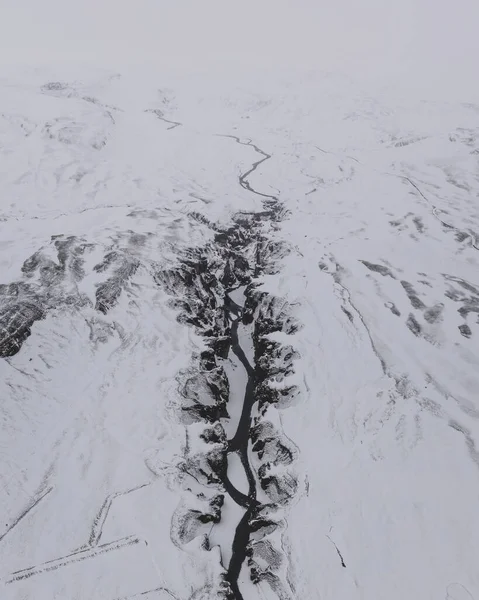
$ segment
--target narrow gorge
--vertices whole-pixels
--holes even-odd
[[[231,600],[250,598],[243,589],[246,580],[251,585],[266,582],[276,597],[283,599],[292,598],[293,591],[288,581],[287,560],[282,543],[285,521],[285,510],[299,487],[294,465],[298,450],[282,431],[279,411],[295,403],[299,394],[297,387],[288,383],[296,356],[293,346],[282,341],[300,328],[287,301],[261,290],[262,275],[276,274],[289,249],[284,243],[274,241],[273,234],[286,214],[279,198],[255,190],[248,179],[271,156],[250,141],[226,135],[239,144],[252,147],[262,157],[239,177],[239,184],[248,192],[262,197],[263,210],[258,212],[237,212],[228,228],[207,222],[214,232],[214,241],[202,248],[192,248],[178,257],[178,266],[156,273],[156,280],[172,298],[171,302],[179,312],[178,320],[192,327],[204,339],[205,349],[192,359],[190,369],[178,375],[181,403],[178,413],[187,430],[182,464],[178,465],[183,489],[189,492],[190,502],[182,502],[172,519],[172,539],[178,545],[184,545],[201,536],[203,549],[220,546],[223,573],[221,589],[209,592]],[[197,214],[191,216],[205,223],[205,218]]]

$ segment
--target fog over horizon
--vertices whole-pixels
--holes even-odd
[[[406,0],[400,3],[385,3],[378,0],[326,2],[273,0],[233,2],[216,0],[171,2],[163,0],[141,0],[134,2],[103,0],[96,2],[89,0],[77,3],[52,0],[41,2],[0,0],[0,63],[36,65],[67,62],[90,63],[107,68],[152,63],[173,70],[206,70],[216,68],[316,69],[344,73],[405,89],[415,89],[421,94],[470,98],[478,96],[479,86],[474,75],[476,58],[479,54],[479,39],[475,30],[479,17],[479,4],[473,0],[460,0],[452,4],[443,0]]]

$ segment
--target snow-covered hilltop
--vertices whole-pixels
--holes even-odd
[[[478,600],[479,492],[479,98],[465,89],[436,98],[330,69],[281,67],[279,46],[275,68],[249,64],[236,69],[170,68],[161,61],[112,69],[72,64],[0,69],[0,516],[0,598],[8,600],[180,600],[419,599]],[[263,8],[250,32],[259,35],[268,13]],[[280,2],[277,17],[287,15],[286,4]],[[242,12],[238,23],[250,23]]]

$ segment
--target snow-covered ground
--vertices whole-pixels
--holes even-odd
[[[114,68],[56,60],[47,52],[36,65],[31,51],[23,66],[0,68],[0,529],[0,598],[8,600],[169,600],[228,598],[228,564],[240,553],[233,542],[237,525],[251,509],[248,549],[237,583],[244,599],[479,600],[479,424],[479,89],[470,84],[440,91],[429,71],[430,93],[418,85],[420,69],[396,85],[379,76],[351,74],[353,69],[282,65],[283,58],[311,54],[304,39],[297,54],[281,53],[279,35],[287,30],[287,6],[279,2],[277,33],[262,44],[264,65],[249,59],[228,69],[210,59],[216,50],[211,38],[193,67],[172,68],[164,57]],[[249,442],[230,448],[250,388],[256,395]],[[221,395],[228,412],[207,421],[185,415],[185,399],[212,410]],[[212,336],[231,342],[232,313],[239,319],[238,346],[206,356]],[[384,44],[391,56],[397,48],[376,31],[363,56]],[[230,484],[241,493],[239,499],[226,492],[220,469],[224,458]],[[154,27],[145,21],[148,43],[153,43]],[[240,37],[229,56],[242,56]],[[424,66],[430,55],[422,48],[417,60]],[[251,23],[240,10],[238,28]],[[202,39],[190,20],[186,30]],[[367,28],[364,14],[355,33]],[[267,24],[266,8],[256,17]],[[218,16],[219,4],[206,4]],[[252,40],[262,35],[257,22]],[[167,18],[180,17],[170,6]],[[223,309],[228,295],[235,306]],[[208,331],[213,313],[216,330]]]

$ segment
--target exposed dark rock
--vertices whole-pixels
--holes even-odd
[[[413,286],[409,282],[405,281],[401,281],[401,284],[405,291],[410,301],[413,308],[423,310],[426,308],[425,304],[420,300]]]
[[[400,311],[397,308],[394,303],[390,302],[387,302],[385,305],[394,315],[399,316],[401,315]]]
[[[11,357],[20,350],[23,343],[30,335],[33,324],[44,317],[48,311],[66,306],[79,307],[89,304],[89,300],[76,289],[72,282],[83,278],[83,254],[90,246],[76,236],[54,236],[50,247],[42,248],[24,261],[21,269],[23,280],[9,284],[0,285],[0,357]],[[54,261],[51,257],[52,246],[56,250],[58,263]]]
[[[284,346],[277,342],[271,340],[265,337],[261,337],[256,341],[255,352],[257,356],[256,363],[256,374],[259,379],[265,379],[280,374],[287,376],[294,373],[293,362],[300,356],[294,350],[292,346]]]
[[[469,338],[472,336],[472,332],[470,328],[467,324],[463,324],[458,327],[460,332],[464,337]]]
[[[468,314],[472,312],[479,313],[479,297],[477,298],[470,298],[464,301],[463,305],[458,311],[463,318],[466,318]]]
[[[452,287],[450,287],[445,291],[445,296],[449,299],[455,302],[458,302],[462,300],[466,297],[464,292],[463,292]]]
[[[272,501],[280,505],[284,505],[291,501],[297,492],[298,484],[297,478],[293,472],[288,471],[271,473],[272,465],[269,463],[265,463],[258,469],[258,476],[260,480],[260,484],[262,488]]]
[[[255,517],[250,522],[250,533],[251,539],[256,541],[268,536],[277,530],[280,525],[278,523],[268,519],[260,517]]]
[[[222,482],[227,469],[226,450],[222,447],[216,446],[210,451],[202,453],[197,453],[186,458],[179,466],[180,471],[189,475],[199,482],[205,485],[209,485],[213,484],[221,487]]]
[[[117,303],[119,297],[129,280],[136,272],[139,266],[139,260],[127,252],[119,251],[114,251],[107,254],[102,262],[95,266],[94,270],[101,273],[111,269],[112,273],[106,281],[97,286],[96,295],[96,309],[105,314]]]
[[[225,407],[211,406],[206,406],[199,404],[181,406],[181,414],[180,418],[183,423],[187,425],[196,422],[203,422],[213,424],[222,418],[228,418],[228,414]]]
[[[216,423],[211,427],[206,427],[200,436],[206,443],[218,443],[226,445],[227,441],[225,432],[223,427],[220,423]]]
[[[269,463],[276,465],[282,464],[287,465],[291,464],[295,458],[296,454],[296,450],[291,448],[283,434],[277,430],[271,422],[265,421],[261,421],[251,430],[252,450],[258,454],[259,459],[266,458]]]
[[[427,322],[431,324],[437,322],[441,318],[444,308],[444,304],[440,303],[434,306],[427,309],[424,313],[424,317]]]
[[[255,393],[260,411],[270,405],[277,405],[278,408],[288,408],[293,405],[294,405],[299,395],[299,389],[294,385],[282,388],[278,388],[270,386],[267,381],[263,381],[256,386]]]
[[[455,234],[455,238],[457,242],[461,243],[470,237],[468,233],[466,232],[461,231],[457,231]]]
[[[386,266],[372,263],[371,263],[367,261],[361,260],[359,261],[371,271],[376,272],[383,276],[388,276],[394,279],[395,279],[395,277],[391,270],[391,269]]]
[[[19,352],[22,344],[31,335],[31,328],[36,321],[44,317],[44,311],[40,305],[25,301],[21,303],[12,304],[0,313],[0,357],[4,358],[12,356]]]
[[[208,500],[203,500],[205,507],[204,512],[195,508],[182,508],[175,513],[172,525],[172,539],[179,545],[183,545],[189,543],[203,531],[207,531],[203,526],[221,522],[221,510],[224,500],[224,496],[219,494]]]
[[[419,233],[423,233],[425,228],[421,217],[417,217],[417,216],[413,218],[413,222],[416,227],[416,228]]]
[[[256,584],[264,582],[268,583],[278,600],[291,600],[291,593],[287,591],[284,584],[281,580],[279,576],[268,569],[264,570],[252,561],[251,568],[251,581]]]
[[[464,289],[468,291],[477,296],[479,296],[479,287],[459,277],[445,274],[442,275],[447,281],[454,282],[461,286]]]
[[[223,368],[218,367],[209,371],[200,372],[194,371],[187,375],[180,391],[183,397],[197,404],[208,405],[215,404],[219,407],[226,406],[229,395],[229,383]]]
[[[63,91],[69,88],[68,84],[61,82],[50,82],[48,83],[43,85],[41,89],[44,92],[54,92]]]
[[[406,324],[407,326],[414,335],[418,336],[420,335],[422,330],[421,326],[416,319],[413,314],[410,313],[407,320]]]

